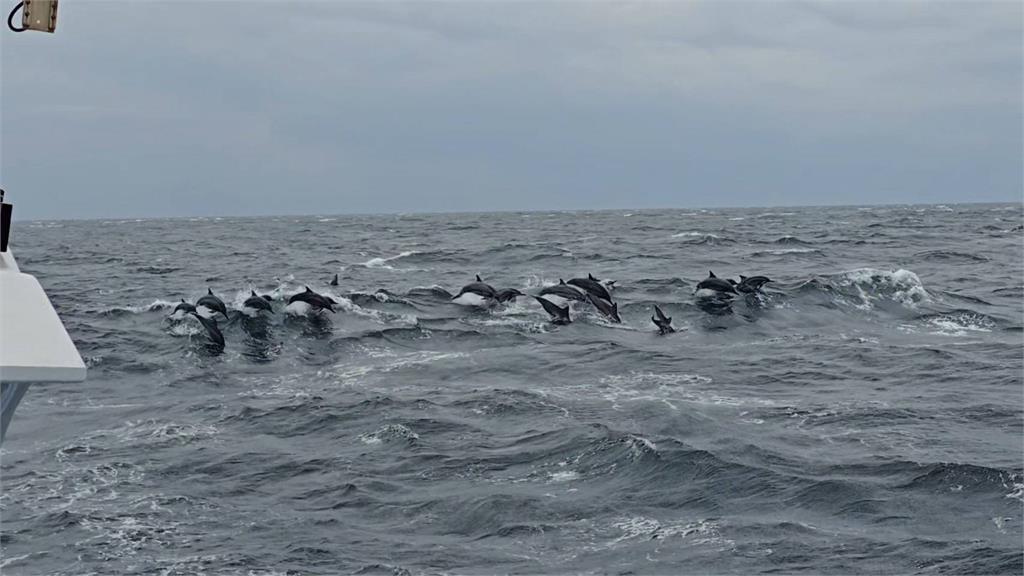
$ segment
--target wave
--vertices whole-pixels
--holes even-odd
[[[409,251],[404,251],[397,255],[388,257],[380,257],[372,258],[369,260],[358,265],[368,268],[380,268],[394,270],[388,263],[421,253],[415,250],[411,250]]]
[[[452,299],[453,294],[444,288],[438,285],[434,285],[427,287],[415,287],[406,292],[405,296],[411,298],[420,298],[425,297],[438,300],[447,301]]]
[[[386,304],[390,303],[411,306],[412,304],[400,296],[390,292],[385,289],[380,289],[372,293],[354,292],[349,294],[348,298],[353,302],[358,305]]]
[[[931,296],[925,289],[919,277],[914,272],[904,269],[889,271],[870,268],[861,268],[842,272],[829,278],[832,284],[845,299],[849,303],[859,308],[867,310],[872,309],[876,304],[888,301],[895,302],[905,307],[913,308],[922,302],[931,302]]]
[[[924,314],[918,317],[919,320],[936,329],[936,333],[957,336],[962,336],[970,332],[989,332],[997,325],[997,321],[990,316],[969,310],[961,309],[943,313]]]
[[[410,445],[415,444],[419,438],[419,435],[406,426],[401,424],[388,424],[371,433],[364,433],[359,436],[359,440],[366,444],[373,445],[392,443],[400,443]]]
[[[810,254],[821,255],[825,254],[821,250],[814,248],[789,248],[785,249],[756,251],[751,254],[752,257],[779,256],[782,256],[798,254]]]
[[[101,312],[102,315],[109,316],[118,316],[130,314],[138,314],[148,312],[153,312],[162,310],[173,309],[178,303],[160,299],[157,299],[149,304],[121,306],[109,308]]]
[[[774,241],[775,244],[787,245],[791,245],[812,246],[814,243],[806,241],[794,236],[787,235],[779,238]]]
[[[685,244],[696,245],[707,245],[734,244],[735,240],[712,233],[690,232],[683,232],[681,233],[673,234],[671,238],[677,238],[682,239],[687,238],[690,240],[685,240]]]
[[[942,250],[932,250],[916,253],[913,257],[922,260],[944,262],[970,262],[975,263],[988,262],[990,258],[974,254],[962,252]]]
[[[134,272],[157,275],[164,275],[181,270],[181,267],[166,266],[168,267],[152,266],[141,266],[134,269]]]

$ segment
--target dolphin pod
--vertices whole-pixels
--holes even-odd
[[[544,287],[532,296],[549,316],[552,323],[564,326],[572,322],[570,305],[574,302],[591,305],[604,318],[613,323],[622,323],[617,304],[613,299],[610,291],[615,281],[601,280],[589,274],[585,277],[579,277]],[[495,289],[477,274],[474,281],[463,286],[455,296],[438,287],[430,292],[439,294],[454,304],[488,307],[514,304],[518,297],[529,295],[515,288]],[[224,349],[224,337],[214,317],[200,314],[199,308],[208,310],[207,314],[218,314],[230,321],[226,304],[209,289],[194,305],[183,299],[175,306],[171,316],[180,318],[179,313],[196,317],[203,327],[213,349]],[[697,284],[694,293],[698,298],[724,298],[726,302],[735,295],[759,293],[772,280],[765,276],[739,276],[739,280],[719,278],[710,270],[708,276]],[[336,312],[334,299],[304,286],[304,290],[293,295],[286,301],[290,305],[297,302],[307,303],[313,313]],[[261,295],[251,289],[241,308],[256,313],[263,311],[272,313],[274,297],[268,294]],[[676,332],[669,317],[655,303],[651,320],[661,335]],[[338,277],[336,273],[328,285],[337,287]]]

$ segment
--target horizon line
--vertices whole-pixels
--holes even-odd
[[[575,213],[589,213],[627,211],[642,212],[695,210],[699,211],[722,210],[789,209],[826,208],[862,208],[928,206],[1018,205],[1024,208],[1024,197],[1019,201],[944,202],[909,203],[903,202],[865,204],[807,204],[743,206],[658,207],[640,208],[619,207],[590,209],[522,210],[511,209],[438,211],[384,212],[290,213],[247,215],[230,214],[208,215],[144,216],[96,217],[61,217],[39,218],[24,220],[12,219],[12,227],[17,222],[35,223],[52,221],[73,222],[144,220],[244,219],[259,219],[289,217],[303,218],[316,217],[368,217],[391,216],[512,214]]]

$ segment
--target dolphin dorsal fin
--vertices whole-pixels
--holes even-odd
[[[709,278],[716,278],[716,277],[712,270],[711,272],[709,269]]]
[[[562,285],[566,284],[565,283],[564,279],[562,279],[560,278],[559,284]]]
[[[747,277],[743,275],[739,275],[741,282],[746,281]]]
[[[310,293],[313,291],[307,286],[305,286],[305,292]]]
[[[588,273],[588,278],[593,281],[597,281],[597,279],[590,273]]]
[[[257,295],[254,290],[251,289],[251,296],[256,297]]]
[[[208,287],[208,295],[213,296],[213,294],[212,289]]]
[[[475,277],[477,282],[482,282],[482,279],[480,275],[478,273]]]
[[[183,303],[187,303],[185,299],[183,298],[181,298],[181,302]]]
[[[613,303],[612,305],[612,309],[613,313],[617,314],[618,307],[617,303]]]

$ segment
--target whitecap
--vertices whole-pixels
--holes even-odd
[[[419,439],[419,435],[406,426],[401,424],[388,424],[371,433],[365,433],[358,436],[359,440],[368,445],[376,445],[393,441],[403,441],[408,443],[412,443]]]
[[[394,270],[394,268],[387,263],[413,255],[418,254],[418,251],[413,250],[411,251],[406,251],[394,256],[386,257],[379,257],[373,258],[359,265],[369,268],[380,268]]]
[[[916,307],[918,303],[931,301],[931,296],[925,289],[920,279],[914,272],[904,269],[889,271],[870,268],[861,268],[840,273],[836,282],[839,287],[854,288],[860,301],[854,306],[867,310],[872,308],[874,302],[884,299],[890,299],[910,308]]]
[[[564,471],[560,471],[552,473],[549,476],[550,481],[559,483],[571,481],[579,479],[579,473],[575,471],[569,470]]]
[[[698,237],[718,239],[721,238],[715,234],[695,231],[687,231],[685,232],[680,232],[672,235],[671,237],[675,238],[690,237]]]

